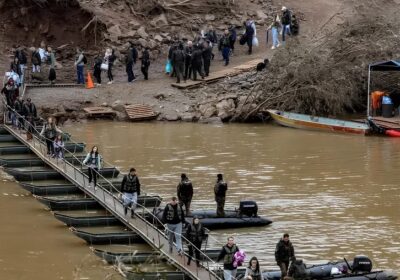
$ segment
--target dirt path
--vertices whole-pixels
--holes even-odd
[[[33,99],[39,108],[43,108],[45,112],[53,113],[58,111],[61,112],[70,112],[71,117],[83,118],[84,114],[75,112],[83,107],[98,106],[104,104],[111,105],[114,101],[119,100],[124,104],[142,103],[151,105],[154,110],[161,113],[169,119],[175,119],[176,116],[198,103],[204,98],[202,88],[182,91],[174,88],[170,85],[174,80],[165,75],[164,70],[164,61],[157,61],[151,65],[150,72],[150,80],[144,81],[138,65],[135,66],[135,73],[138,77],[137,81],[131,84],[126,83],[126,76],[122,65],[116,66],[115,77],[115,83],[112,85],[105,85],[107,75],[103,74],[103,85],[92,90],[63,88],[30,89],[27,95]],[[304,14],[305,21],[302,22],[300,40],[307,40],[327,21],[343,7],[338,1],[326,0],[311,0],[299,2],[294,0],[285,1],[285,5]],[[270,50],[270,46],[266,46],[265,31],[259,28],[257,31],[258,38],[260,42],[260,46],[254,50],[253,55],[247,55],[245,46],[236,45],[235,55],[231,59],[231,63],[229,67],[233,67],[257,58],[263,59],[267,57],[271,59],[274,52]],[[220,53],[214,50],[216,56],[211,66],[211,71],[215,72],[224,68]],[[162,93],[165,98],[161,100],[154,97]]]

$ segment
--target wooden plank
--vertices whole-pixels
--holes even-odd
[[[128,116],[130,120],[140,121],[143,120],[148,120],[153,119],[157,117],[157,115],[149,105],[141,104],[133,104],[131,105],[125,106],[125,109]]]
[[[176,83],[172,83],[171,86],[181,89],[189,89],[197,87],[205,83],[210,83],[215,82],[224,78],[234,76],[250,70],[254,69],[258,63],[262,62],[263,61],[259,59],[255,59],[247,62],[243,64],[236,66],[232,68],[228,68],[218,71],[212,73],[207,77],[204,78],[206,79],[200,79],[196,81],[189,80],[185,82],[182,82],[178,84]]]
[[[115,111],[110,108],[104,107],[87,107],[82,109],[91,117],[108,117],[113,116],[117,113]]]

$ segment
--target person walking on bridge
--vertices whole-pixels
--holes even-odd
[[[225,215],[224,208],[226,196],[226,192],[228,188],[226,182],[224,182],[222,174],[218,174],[217,177],[217,181],[214,188],[215,200],[217,204],[217,217],[224,217]]]
[[[83,163],[84,164],[88,166],[89,187],[90,189],[90,185],[93,180],[95,190],[96,190],[97,180],[97,174],[98,172],[101,168],[101,164],[102,158],[100,154],[99,153],[98,148],[97,146],[93,146],[91,150],[87,155]]]
[[[190,213],[190,207],[193,195],[193,187],[192,183],[184,172],[181,175],[181,180],[177,187],[177,194],[179,201],[180,206],[185,206],[185,213],[187,217]]]
[[[289,262],[295,258],[294,249],[293,245],[289,239],[289,234],[285,233],[283,236],[279,241],[276,246],[275,253],[275,259],[281,271],[281,278],[282,280],[286,277],[288,272]]]
[[[135,168],[131,168],[128,174],[124,176],[121,185],[121,192],[123,193],[122,197],[123,201],[124,211],[125,216],[126,216],[128,211],[128,207],[132,208],[131,209],[131,218],[135,218],[134,214],[135,208],[136,210],[138,196],[140,195],[140,186],[141,186],[138,178],[136,174],[136,170]]]
[[[176,249],[181,256],[183,254],[182,245],[182,237],[181,239],[182,231],[182,226],[185,221],[184,213],[182,207],[178,202],[177,197],[172,197],[171,201],[165,206],[163,214],[163,220],[166,224],[166,227],[168,231],[169,245],[169,250],[172,254],[173,246],[173,242],[174,236],[176,243]]]
[[[37,112],[35,104],[31,101],[31,98],[27,98],[26,102],[24,102],[23,109],[23,115],[24,115],[26,119],[25,124],[26,133],[28,142],[29,141],[33,139],[32,133],[34,132],[35,126],[35,120],[37,117]]]
[[[232,280],[236,279],[237,268],[234,265],[234,257],[235,253],[239,251],[239,250],[238,246],[234,243],[234,238],[232,237],[228,237],[228,241],[226,245],[223,246],[217,259],[217,262],[223,260],[223,265],[224,267],[223,272],[224,276],[224,280]]]
[[[194,250],[197,266],[201,265],[200,264],[200,256],[201,246],[203,241],[206,237],[206,233],[205,229],[196,215],[193,219],[192,224],[190,224],[187,228],[186,233],[186,237],[189,242],[188,246],[189,250],[189,255],[187,265],[190,265],[193,255]]]
[[[45,140],[47,148],[47,155],[51,156],[51,157],[55,155],[54,144],[53,144],[58,132],[61,133],[61,132],[57,127],[52,117],[49,117],[46,123],[44,124],[40,134]]]

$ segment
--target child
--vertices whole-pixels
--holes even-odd
[[[56,157],[60,159],[64,159],[64,143],[61,134],[58,134],[54,142],[54,157]]]

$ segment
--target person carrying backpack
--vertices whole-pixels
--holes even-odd
[[[226,182],[224,182],[222,174],[218,174],[217,177],[217,181],[214,188],[215,200],[217,204],[217,217],[224,217],[225,215],[224,208],[226,197],[226,192],[228,188]]]
[[[293,258],[294,259],[291,264],[288,272],[288,276],[295,280],[305,280],[310,279],[306,270],[306,266],[301,259],[297,259]]]
[[[275,259],[277,264],[280,268],[281,272],[281,279],[284,280],[284,279],[287,275],[289,264],[291,260],[295,259],[294,247],[289,239],[289,234],[285,233],[281,239],[279,241],[276,246],[275,253]]]
[[[77,72],[77,84],[85,84],[84,71],[84,66],[87,62],[86,56],[84,54],[83,50],[79,48],[76,49],[77,54],[76,55],[75,64]]]
[[[190,213],[190,205],[192,200],[193,194],[193,187],[191,182],[185,173],[181,173],[181,182],[178,184],[177,189],[177,196],[179,200],[180,205],[183,206],[184,204],[185,208],[186,215],[187,217]]]

